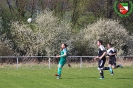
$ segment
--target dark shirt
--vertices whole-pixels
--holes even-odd
[[[100,45],[98,51],[98,56],[101,57],[102,56],[105,51],[106,53],[106,50],[103,45]],[[105,56],[102,58],[103,60],[106,59]]]

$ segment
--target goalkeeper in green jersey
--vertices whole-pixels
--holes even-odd
[[[62,67],[65,65],[67,56],[67,47],[68,45],[63,43],[61,46],[62,52],[61,50],[60,55],[57,55],[56,58],[60,58],[60,60],[58,66],[58,74],[54,75],[58,77],[56,78],[59,79],[61,78]],[[70,64],[67,65],[70,67]]]

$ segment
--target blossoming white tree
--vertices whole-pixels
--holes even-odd
[[[35,23],[27,24],[29,25],[22,23],[16,22],[12,22],[11,28],[11,32],[12,38],[10,40],[12,47],[14,47],[16,51],[17,52],[21,55],[53,55],[57,54],[60,48],[60,44],[63,43],[69,43],[68,41],[71,36],[71,29],[70,24],[64,21],[60,21],[58,18],[54,17],[52,12],[45,10],[45,11],[37,15],[37,17],[35,19]]]
[[[76,37],[78,42],[78,40],[80,40],[80,44],[83,45],[82,50],[84,46],[84,51],[89,51],[88,54],[94,54],[96,51],[97,53],[97,49],[96,42],[99,38],[100,39],[104,41],[104,43],[105,47],[107,43],[112,43],[117,50],[118,51],[118,55],[131,54],[133,50],[133,43],[132,45],[133,40],[132,35],[131,37],[123,26],[119,24],[119,21],[112,20],[106,19],[99,19],[99,20],[92,24],[88,25],[85,29],[80,31],[80,32]],[[94,49],[90,51],[86,49]],[[92,51],[93,53],[91,53]]]

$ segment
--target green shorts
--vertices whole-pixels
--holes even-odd
[[[66,61],[67,60],[62,60],[58,62],[60,63],[59,64],[63,67],[65,65]]]

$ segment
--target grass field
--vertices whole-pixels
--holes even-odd
[[[41,65],[35,65],[31,66],[21,66],[17,71],[15,67],[5,66],[0,68],[0,88],[132,88],[133,86],[133,66],[127,66],[122,69],[121,68],[117,69],[114,70],[115,75],[113,76],[112,77],[109,73],[109,71],[104,71],[105,75],[105,79],[103,80],[99,80],[99,73],[96,67],[85,67],[81,69],[78,67],[73,67],[69,68],[66,66],[63,68],[62,79],[57,80],[54,74],[57,73],[57,66],[53,66],[49,71],[48,67]]]

